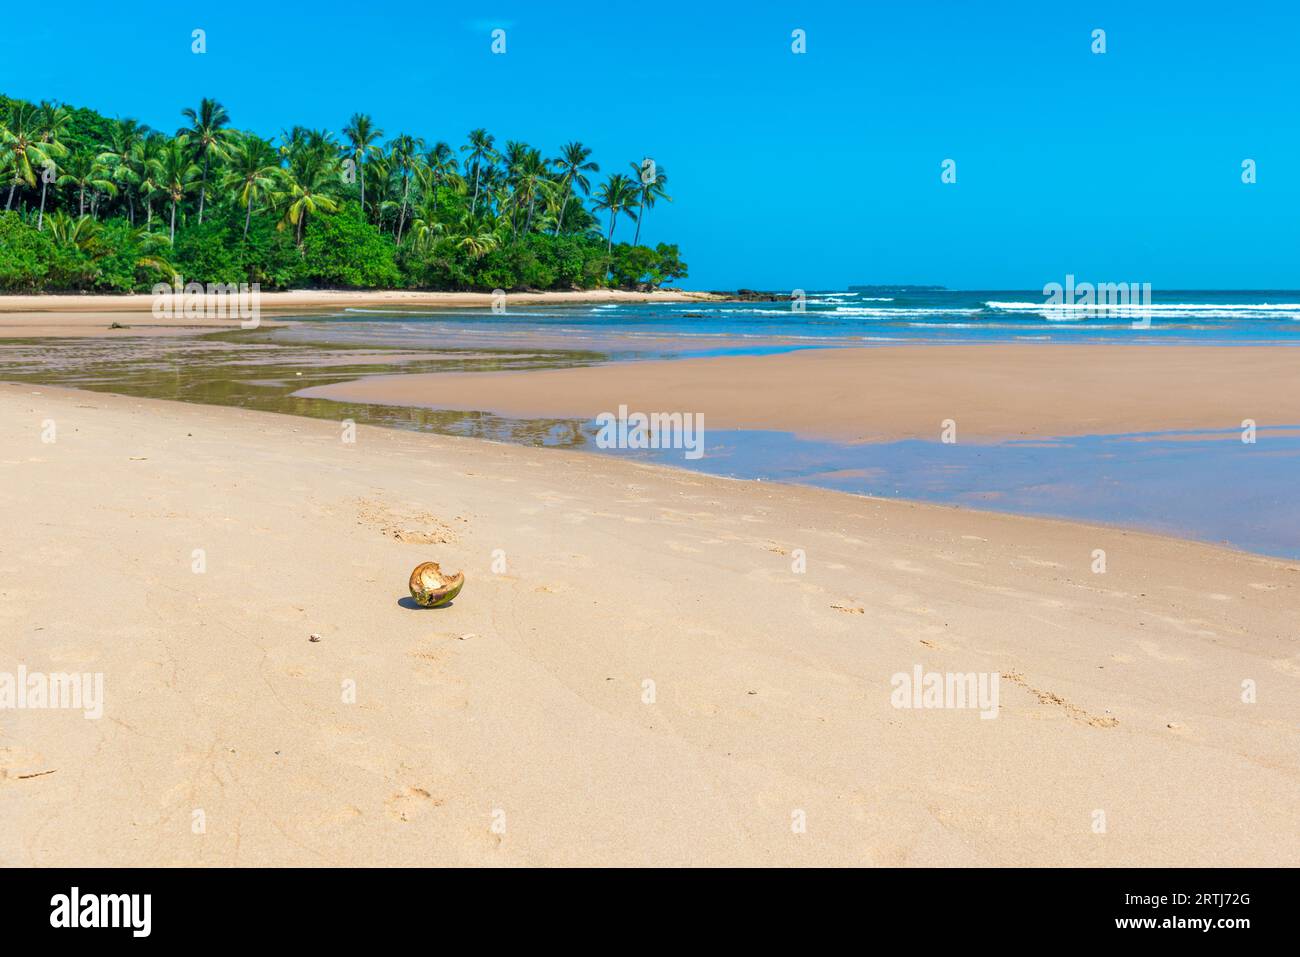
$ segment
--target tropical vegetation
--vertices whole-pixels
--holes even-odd
[[[639,245],[647,213],[659,200],[671,201],[663,168],[648,160],[631,164],[632,173],[602,172],[589,147],[572,140],[552,155],[523,141],[500,141],[485,129],[471,130],[462,146],[400,130],[390,136],[366,113],[353,114],[340,133],[293,125],[273,140],[234,127],[225,106],[210,98],[180,112],[183,121],[171,135],[140,123],[48,101],[36,104],[0,96],[0,290],[26,292],[69,290],[129,292],[147,289],[159,281],[258,282],[263,288],[580,289],[599,287],[650,288],[688,275],[675,244]]]

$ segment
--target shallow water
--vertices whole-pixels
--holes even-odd
[[[854,445],[803,439],[783,432],[708,430],[703,458],[691,461],[679,450],[611,452],[704,472],[743,478],[807,484],[834,490],[1124,526],[1222,544],[1279,557],[1300,558],[1300,425],[1260,430],[1253,445],[1241,442],[1241,432],[1170,432],[1072,437],[991,444],[954,444],[917,440]]]
[[[804,439],[783,432],[708,430],[703,459],[689,460],[679,451],[604,450],[596,446],[597,423],[573,419],[508,418],[483,412],[446,411],[338,402],[294,395],[299,388],[399,372],[494,371],[566,367],[645,357],[769,352],[810,346],[863,345],[845,338],[845,323],[861,322],[863,317],[796,324],[816,341],[791,341],[788,311],[782,323],[762,315],[768,305],[715,304],[734,314],[681,335],[665,312],[696,311],[696,304],[541,309],[504,318],[490,313],[360,321],[354,316],[315,318],[298,326],[182,338],[27,340],[0,344],[0,380],[63,385],[124,394],[238,407],[534,445],[577,448],[741,478],[800,483],[850,492],[1122,525],[1229,545],[1266,554],[1300,559],[1300,499],[1294,478],[1300,473],[1300,425],[1264,430],[1250,446],[1235,432],[1162,433],[955,445],[915,440],[859,445]],[[1286,310],[1260,308],[1246,318],[1209,318],[1202,313],[1235,311],[1212,302],[1172,333],[1179,341],[1295,344],[1300,325]],[[996,341],[1006,330],[986,330],[982,340],[956,322],[949,339],[931,329],[915,341]],[[1057,335],[1102,342],[1115,331],[1075,324]]]

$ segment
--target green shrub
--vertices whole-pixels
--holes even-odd
[[[663,283],[687,277],[687,267],[680,259],[678,248],[675,244],[660,244],[653,249],[643,246],[634,246],[624,243],[613,246],[610,268],[612,280],[615,285],[626,288],[657,287]]]
[[[55,258],[55,250],[47,235],[22,222],[17,212],[0,212],[0,290],[7,292],[26,293],[39,291],[49,283],[52,265]]]
[[[358,205],[348,203],[335,214],[321,214],[309,218],[304,231],[302,280],[310,284],[333,287],[382,288],[401,286],[401,276],[395,262],[393,244],[374,227],[361,220]]]

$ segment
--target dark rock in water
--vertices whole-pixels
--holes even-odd
[[[732,293],[724,292],[713,293],[732,300],[762,302],[768,302],[789,301],[791,295],[787,293],[766,292],[749,289],[739,289]]]
[[[681,314],[680,318],[705,318],[705,315],[703,313],[695,312]]]

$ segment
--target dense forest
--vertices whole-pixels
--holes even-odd
[[[225,107],[209,98],[182,112],[183,124],[171,135],[87,109],[46,102],[35,104],[0,96],[0,186],[6,203],[0,217],[0,291],[21,292],[72,290],[118,292],[148,289],[158,281],[247,282],[274,288],[558,289],[655,286],[687,276],[675,245],[639,246],[642,225],[658,201],[669,201],[665,171],[649,160],[627,163],[623,172],[602,171],[582,142],[565,143],[553,157],[521,141],[499,142],[484,129],[473,129],[460,147],[403,133],[387,138],[367,114],[354,114],[340,134],[295,126],[281,133],[276,143],[233,127]],[[633,241],[615,243],[620,227]]]

